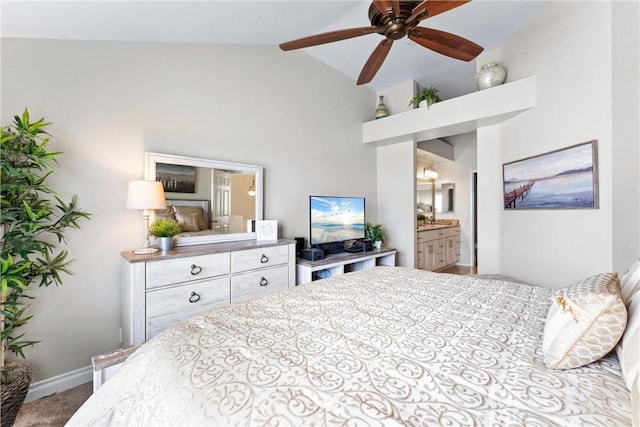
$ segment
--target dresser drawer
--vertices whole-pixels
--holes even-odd
[[[252,270],[284,264],[288,263],[289,259],[289,245],[274,246],[247,250],[231,252],[231,272],[235,273]]]
[[[189,281],[229,274],[230,270],[230,253],[220,253],[216,254],[202,255],[147,263],[146,286],[147,289]]]
[[[146,339],[149,339],[166,328],[192,316],[200,312],[229,304],[230,298],[230,281],[229,277],[225,277],[192,282],[178,286],[146,292]]]
[[[288,265],[245,273],[231,277],[231,303],[235,303],[240,301],[265,295],[277,291],[287,289],[289,286]]]

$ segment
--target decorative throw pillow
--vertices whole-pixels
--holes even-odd
[[[194,212],[189,213],[183,213],[185,214],[177,213],[176,218],[180,227],[183,232],[199,231],[200,229],[199,225],[198,214]]]
[[[198,207],[186,206],[174,206],[176,218],[181,226],[180,221],[180,217],[184,218],[193,216],[196,221],[196,230],[187,230],[183,228],[183,231],[195,231],[204,230],[208,228],[207,224],[205,223],[202,208]]]
[[[624,274],[620,282],[621,292],[621,296],[626,306],[628,306],[632,298],[636,293],[640,292],[640,260],[636,260],[628,270]]]
[[[155,210],[155,218],[157,219],[162,218],[166,218],[174,220],[176,219],[175,216],[173,206],[168,205],[165,209],[163,209]]]
[[[628,320],[626,328],[622,337],[616,348],[616,352],[619,360],[622,373],[626,384],[631,392],[634,381],[640,381],[640,293],[636,293],[628,304]]]
[[[546,366],[553,369],[568,369],[583,366],[598,360],[612,350],[624,332],[627,320],[626,308],[620,296],[619,280],[617,273],[603,273],[582,280],[564,289],[555,298],[549,310],[544,328],[543,349]]]

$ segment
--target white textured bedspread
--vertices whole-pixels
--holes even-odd
[[[586,367],[565,371],[552,371],[544,367],[541,348],[544,323],[553,290],[494,280],[435,273],[399,267],[379,267],[372,270],[347,274],[199,315],[161,333],[140,348],[76,413],[67,425],[215,426],[393,425],[528,425],[631,425],[629,393],[624,384],[616,357],[611,355]]]

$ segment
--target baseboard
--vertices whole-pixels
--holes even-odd
[[[89,382],[93,381],[93,371],[91,366],[88,366],[72,371],[44,380],[32,383],[29,389],[25,402],[33,401],[77,386]]]

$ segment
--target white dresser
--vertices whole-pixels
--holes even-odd
[[[166,328],[200,312],[295,286],[295,241],[282,239],[274,242],[245,241],[178,247],[164,254],[136,255],[129,251],[123,252],[125,276],[123,294],[122,331],[122,341],[125,346],[141,344]]]

